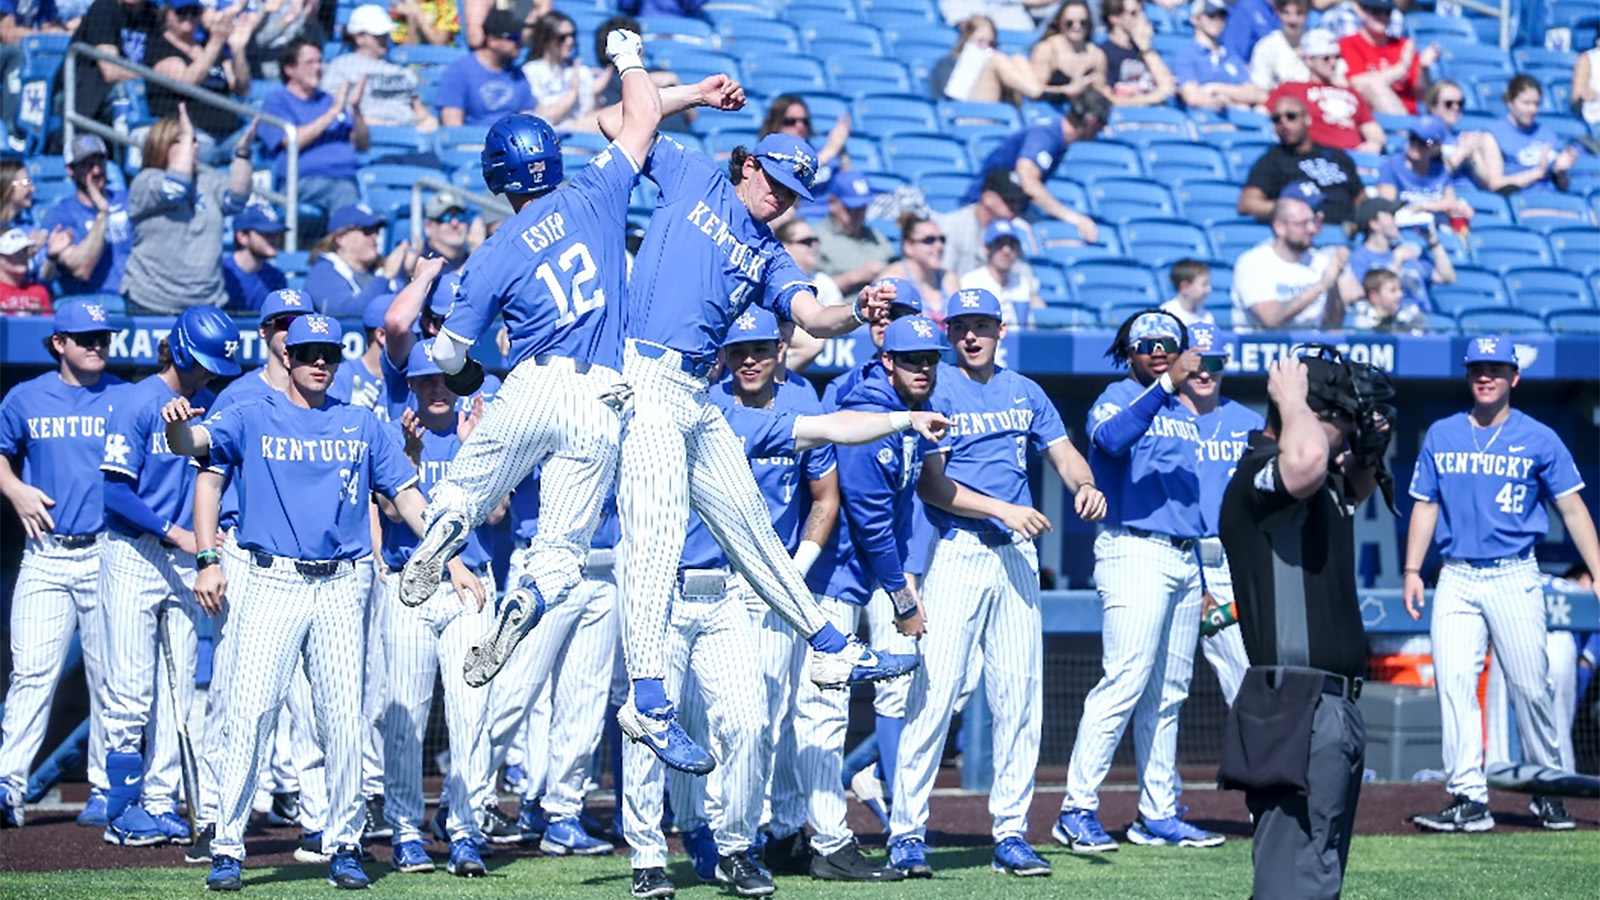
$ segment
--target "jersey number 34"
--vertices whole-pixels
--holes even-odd
[[[563,288],[550,262],[541,263],[534,272],[547,286],[559,310],[558,325],[567,325],[595,309],[602,307],[605,302],[603,290],[596,288],[586,296],[583,287],[595,278],[597,269],[587,246],[580,242],[566,249],[557,260],[563,273],[572,273],[569,290]]]

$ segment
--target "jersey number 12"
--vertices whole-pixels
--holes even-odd
[[[1506,482],[1495,496],[1495,501],[1502,512],[1512,514],[1523,514],[1527,489],[1525,485]]]
[[[580,317],[604,305],[605,301],[603,290],[595,289],[585,296],[583,287],[596,277],[597,268],[585,243],[576,243],[563,252],[558,260],[563,273],[573,272],[575,263],[578,267],[570,282],[570,300],[568,291],[564,290],[549,262],[541,263],[534,272],[547,286],[560,312],[557,325],[568,325]]]

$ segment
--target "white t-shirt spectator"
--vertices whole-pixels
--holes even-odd
[[[983,289],[992,292],[1000,302],[1004,324],[1014,326],[1018,324],[1017,307],[1027,308],[1037,290],[1034,279],[1014,268],[1009,272],[1005,283],[1001,284],[985,265],[968,272],[960,278],[959,284],[962,289]]]
[[[1281,29],[1272,32],[1256,44],[1250,59],[1249,66],[1251,81],[1260,88],[1269,92],[1280,84],[1290,82],[1306,82],[1311,80],[1311,74],[1298,49],[1291,46]]]
[[[387,125],[414,125],[417,119],[413,104],[421,84],[420,77],[416,72],[385,59],[374,59],[355,52],[346,52],[328,62],[324,69],[320,89],[327,94],[336,95],[341,85],[347,82],[353,84],[364,77],[366,82],[360,105],[361,114],[370,124]]]
[[[561,122],[577,119],[594,112],[596,105],[596,70],[581,64],[576,64],[557,68],[544,59],[536,59],[523,64],[522,71],[538,104],[543,106],[558,99],[567,92],[574,70],[577,74],[578,88],[576,100]],[[549,122],[553,126],[561,123]]]
[[[1289,301],[1320,281],[1334,249],[1326,247],[1315,247],[1294,261],[1285,261],[1274,251],[1273,240],[1269,239],[1240,255],[1235,265],[1236,276],[1232,288],[1234,331],[1261,331],[1261,325],[1249,312],[1250,308],[1263,301]],[[1318,297],[1292,319],[1282,324],[1279,329],[1321,330],[1325,311],[1326,297]]]
[[[1175,297],[1160,306],[1162,310],[1170,313],[1181,321],[1186,327],[1199,323],[1216,324],[1214,315],[1204,306],[1193,312],[1189,311],[1180,299]]]

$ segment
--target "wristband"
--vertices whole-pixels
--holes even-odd
[[[635,70],[644,71],[645,69],[641,56],[637,54],[625,53],[613,57],[612,61],[620,76]]]
[[[220,565],[220,558],[218,553],[215,549],[201,550],[196,555],[196,565],[197,571],[204,570],[214,565]]]
[[[1088,482],[1084,483],[1081,483],[1074,493],[1075,496],[1083,490],[1087,488],[1093,488],[1097,489],[1097,485],[1092,482]]]
[[[851,313],[854,320],[860,325],[866,325],[869,321],[862,312],[860,308],[860,302],[858,297],[857,303],[851,305]]]
[[[1170,395],[1178,393],[1178,390],[1171,380],[1169,373],[1163,373],[1160,377],[1158,382],[1164,391]]]
[[[821,547],[813,541],[803,540],[797,548],[793,557],[793,561],[803,576],[808,575],[810,570],[820,555]]]
[[[896,411],[888,413],[890,423],[896,432],[902,432],[912,428],[912,418],[910,412],[906,411]]]

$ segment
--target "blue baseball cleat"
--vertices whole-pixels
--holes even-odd
[[[435,865],[424,849],[421,840],[404,840],[394,846],[391,865],[398,873],[426,873],[435,871]]]
[[[1050,864],[1041,858],[1033,848],[1020,836],[1010,836],[998,843],[994,850],[993,869],[997,872],[1006,872],[1021,877],[1040,876],[1048,876],[1052,873]]]
[[[347,844],[339,847],[333,855],[330,867],[329,882],[338,889],[367,889],[370,885],[370,880],[361,867],[361,851],[359,846]]]
[[[715,769],[715,762],[707,752],[693,741],[677,721],[674,711],[668,706],[664,716],[646,714],[638,710],[631,699],[618,711],[617,720],[624,734],[632,740],[643,744],[653,752],[669,767],[695,775],[704,775]]]
[[[526,778],[526,769],[520,764],[507,764],[504,770],[503,777],[503,784],[506,792],[521,794]]]
[[[156,825],[171,843],[183,845],[189,845],[193,840],[193,834],[187,823],[173,811],[167,811],[153,816]]]
[[[1141,815],[1129,829],[1126,835],[1131,843],[1146,846],[1174,846],[1196,848],[1218,847],[1226,841],[1223,835],[1203,830],[1188,823],[1177,817],[1162,819],[1147,819]]]
[[[539,799],[524,799],[521,803],[517,824],[524,842],[536,840],[542,837],[548,826]]]
[[[151,815],[138,805],[131,805],[106,828],[103,837],[107,843],[129,846],[150,846],[167,843],[170,839]]]
[[[920,658],[911,654],[895,654],[871,649],[852,636],[841,651],[834,653],[813,652],[811,660],[811,679],[820,688],[826,690],[844,689],[850,685],[882,681],[902,676],[916,669],[920,663]]]
[[[1052,830],[1053,838],[1075,852],[1103,852],[1116,851],[1119,845],[1105,832],[1093,810],[1071,809],[1062,812]]]
[[[488,873],[482,860],[476,843],[471,838],[463,838],[452,841],[450,857],[446,868],[450,874],[466,878],[482,877]]]
[[[12,786],[0,787],[0,829],[7,828],[21,828],[24,823],[25,815],[24,811],[25,807],[23,793]],[[102,798],[102,811],[105,803]]]
[[[574,817],[561,817],[549,820],[547,827],[539,846],[540,850],[546,854],[558,856],[570,855],[585,856],[608,855],[614,851],[613,845],[605,841],[592,837],[584,831],[578,819]]]
[[[682,836],[683,844],[686,854],[690,857],[696,875],[702,882],[711,883],[716,882],[716,871],[719,861],[719,855],[711,828],[706,824],[702,824]]]
[[[109,824],[106,793],[100,789],[94,788],[91,793],[85,807],[76,818],[77,825],[85,827],[95,827],[106,828]]]
[[[464,678],[471,687],[482,687],[496,676],[523,637],[539,623],[546,610],[545,601],[530,576],[523,576],[517,585],[505,594],[497,604],[495,622],[490,632],[469,648],[464,661]]]
[[[889,842],[889,853],[890,865],[901,872],[907,878],[932,878],[934,873],[927,859],[925,842],[921,837],[907,836]]]
[[[233,857],[217,855],[212,861],[212,868],[205,881],[207,889],[213,891],[238,891],[242,890],[241,865],[239,860]]]

